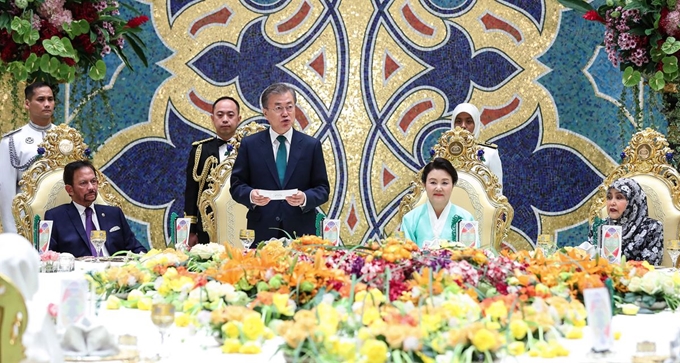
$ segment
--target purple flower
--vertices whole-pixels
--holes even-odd
[[[84,151],[84,152],[87,157],[91,157],[91,150],[88,148],[87,147]]]
[[[433,157],[434,157],[435,153],[435,152],[434,148],[431,148],[430,151],[430,156]]]
[[[477,155],[480,161],[484,162],[485,160],[484,154],[485,154],[484,150],[481,148],[477,151]]]
[[[46,151],[44,147],[38,147],[37,151],[38,155],[44,155]]]
[[[620,157],[622,161],[626,158],[626,156],[625,152],[621,152]]]
[[[233,145],[231,144],[227,144],[227,152],[230,153],[233,151]]]
[[[667,162],[671,162],[674,156],[674,153],[672,152],[667,152],[665,155]]]

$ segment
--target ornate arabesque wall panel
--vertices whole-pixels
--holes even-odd
[[[556,1],[368,0],[209,0],[125,1],[151,17],[145,37],[152,66],[122,72],[110,97],[116,116],[103,131],[86,135],[86,141],[100,145],[94,158],[124,199],[124,208],[140,232],[158,243],[165,240],[170,212],[182,213],[185,165],[192,141],[207,137],[211,129],[209,114],[211,101],[224,94],[241,100],[243,122],[263,122],[258,101],[262,89],[278,80],[290,83],[298,90],[298,127],[322,141],[332,186],[331,200],[322,208],[329,216],[343,220],[342,239],[359,242],[395,229],[397,207],[414,172],[428,161],[430,148],[450,125],[450,113],[459,102],[472,102],[482,110],[483,138],[499,145],[504,169],[504,192],[515,209],[511,239],[534,240],[539,233],[555,233],[560,244],[581,242],[585,237],[585,223],[594,191],[604,177],[617,164],[620,151],[635,124],[617,118],[617,101],[621,88],[619,71],[611,67],[597,45],[602,42],[602,28],[561,7]],[[120,63],[109,57],[110,70]]]

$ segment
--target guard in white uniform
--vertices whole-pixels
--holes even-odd
[[[454,109],[452,117],[452,128],[459,126],[469,131],[478,140],[482,128],[484,127],[481,122],[480,113],[476,106],[469,103],[461,103]],[[478,143],[484,152],[483,156],[483,163],[489,167],[490,171],[496,175],[502,188],[503,178],[502,166],[497,147],[495,144],[484,143],[478,141]],[[465,117],[461,114],[466,114],[470,117]],[[456,118],[460,115],[458,122],[457,122]]]
[[[4,232],[11,232],[16,233],[17,229],[12,213],[12,202],[14,197],[20,190],[18,184],[23,174],[33,163],[38,157],[38,146],[43,140],[46,133],[53,127],[52,120],[54,109],[54,95],[49,85],[41,82],[36,82],[26,87],[25,92],[26,99],[25,107],[28,111],[30,119],[28,124],[18,129],[5,134],[0,141],[0,218]]]

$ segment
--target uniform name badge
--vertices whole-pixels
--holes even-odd
[[[49,220],[42,220],[39,222],[38,237],[38,250],[40,254],[46,252],[49,248],[51,237],[53,221]]]
[[[478,221],[460,221],[458,224],[458,242],[463,243],[466,247],[475,248],[479,248],[478,237],[477,239],[478,231]]]
[[[605,258],[611,263],[617,263],[621,261],[622,230],[622,226],[608,225],[603,225],[601,229],[599,245],[600,255]]]
[[[175,223],[176,223],[176,238],[175,249],[182,251],[189,251],[189,240],[191,220],[190,218],[177,218]]]
[[[343,244],[340,240],[340,220],[336,219],[324,219],[323,224],[323,230],[322,234],[324,239],[330,242],[335,246],[340,246]]]

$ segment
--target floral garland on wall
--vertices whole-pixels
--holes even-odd
[[[0,0],[0,73],[10,72],[17,81],[26,81],[30,82],[38,80],[53,84],[58,83],[73,82],[78,75],[85,73],[93,80],[103,80],[106,74],[106,66],[102,58],[112,52],[118,55],[129,68],[128,59],[123,50],[127,43],[146,66],[147,61],[143,51],[144,44],[137,34],[141,31],[140,26],[149,19],[144,15],[130,19],[120,17],[119,2],[111,0],[82,1],[68,0]]]
[[[680,147],[680,111],[677,107],[680,76],[678,57],[680,53],[680,11],[677,7],[677,0],[606,0],[604,4],[596,8],[589,3],[582,0],[558,0],[563,5],[582,13],[584,19],[604,24],[603,44],[610,62],[622,71],[622,82],[625,87],[633,88],[636,95],[643,87],[648,86],[651,90],[660,92],[662,103],[660,110],[666,117],[668,124],[667,138],[672,148],[677,151]],[[638,105],[633,116],[638,125],[643,122],[644,116]],[[677,169],[679,160],[675,158],[673,164]],[[651,107],[658,106],[652,102]],[[650,99],[657,96],[650,95]]]

